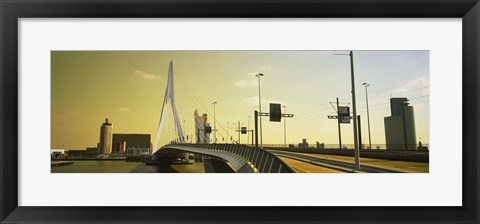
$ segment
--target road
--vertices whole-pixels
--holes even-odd
[[[279,158],[280,158],[293,168],[297,173],[342,173],[341,171],[320,166],[316,165],[310,163],[297,160],[288,158],[287,157],[279,156]]]
[[[388,160],[382,159],[364,158],[360,158],[361,170],[354,170],[354,158],[349,156],[344,156],[308,153],[298,153],[272,150],[268,150],[275,154],[290,165],[297,170],[302,170],[305,172],[331,173],[338,172],[354,172],[377,173],[429,173],[429,163],[412,162]],[[324,169],[315,169],[311,166],[316,166]],[[310,166],[306,165],[310,164]]]

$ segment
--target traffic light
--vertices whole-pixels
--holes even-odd
[[[247,132],[246,127],[241,127],[241,134],[246,134]]]
[[[281,110],[281,104],[270,103],[270,121],[279,122],[281,121],[281,115],[282,117]]]

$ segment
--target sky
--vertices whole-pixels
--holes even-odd
[[[238,141],[238,125],[254,129],[253,110],[258,110],[259,98],[258,73],[265,74],[260,80],[262,112],[268,112],[270,103],[280,103],[293,118],[286,118],[286,144],[297,144],[305,138],[310,143],[338,144],[338,131],[337,122],[327,117],[336,113],[332,104],[339,98],[340,106],[352,106],[350,60],[348,55],[347,51],[51,51],[51,148],[82,149],[96,146],[99,141],[101,124],[108,118],[113,125],[113,133],[134,133],[151,134],[154,143],[164,99],[168,73],[168,63],[173,60],[175,100],[184,132],[190,136],[194,134],[194,112],[197,108],[200,114],[207,113],[209,121],[213,127],[214,111],[213,102],[218,102],[215,107],[218,142],[231,138]],[[390,97],[407,97],[414,108],[417,142],[421,140],[424,144],[429,142],[429,76],[429,51],[354,51],[354,67],[357,113],[361,116],[362,142],[368,142],[368,129],[365,87],[362,83],[368,83],[368,98],[372,148],[376,144],[385,144],[384,117],[390,116]],[[263,144],[284,144],[284,122],[270,122],[268,117],[262,117]],[[160,141],[161,145],[175,137],[172,113],[169,109]],[[342,144],[353,144],[353,123],[341,125]],[[247,143],[247,134],[240,136],[240,143]],[[251,144],[251,135],[248,140]]]

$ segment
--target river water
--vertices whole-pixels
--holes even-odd
[[[132,162],[126,162],[122,160],[114,161],[90,160],[86,161],[85,160],[81,161],[73,161],[74,163],[70,165],[61,166],[55,167],[51,167],[51,173],[204,173],[205,171],[203,162],[196,162],[193,164],[178,164],[172,165],[152,166],[148,166],[144,163]]]

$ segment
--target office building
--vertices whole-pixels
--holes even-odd
[[[64,159],[66,156],[65,149],[51,149],[51,158],[54,159]]]
[[[71,159],[80,158],[84,158],[88,157],[87,155],[87,151],[85,150],[68,150],[66,153],[68,158]]]
[[[133,146],[135,147],[128,147],[126,153],[129,157],[130,156],[147,155],[150,154],[150,148],[148,147],[137,147]]]
[[[98,146],[99,150],[99,154],[110,154],[112,151],[112,138],[113,128],[112,123],[109,122],[108,118],[106,118],[105,123],[103,123],[100,129],[100,141]]]
[[[415,127],[414,110],[413,106],[409,106],[407,98],[390,98],[391,116],[384,118],[386,145],[386,150],[416,150],[416,134]]]
[[[96,156],[98,153],[98,148],[96,147],[87,147],[86,150],[86,154],[92,156]]]
[[[303,149],[309,148],[309,143],[308,145],[307,139],[302,139],[302,143],[300,143],[298,144],[298,148]]]
[[[112,151],[116,153],[126,153],[128,148],[147,148],[149,153],[151,153],[151,135],[149,134],[134,134],[114,133],[113,136],[113,147]]]

